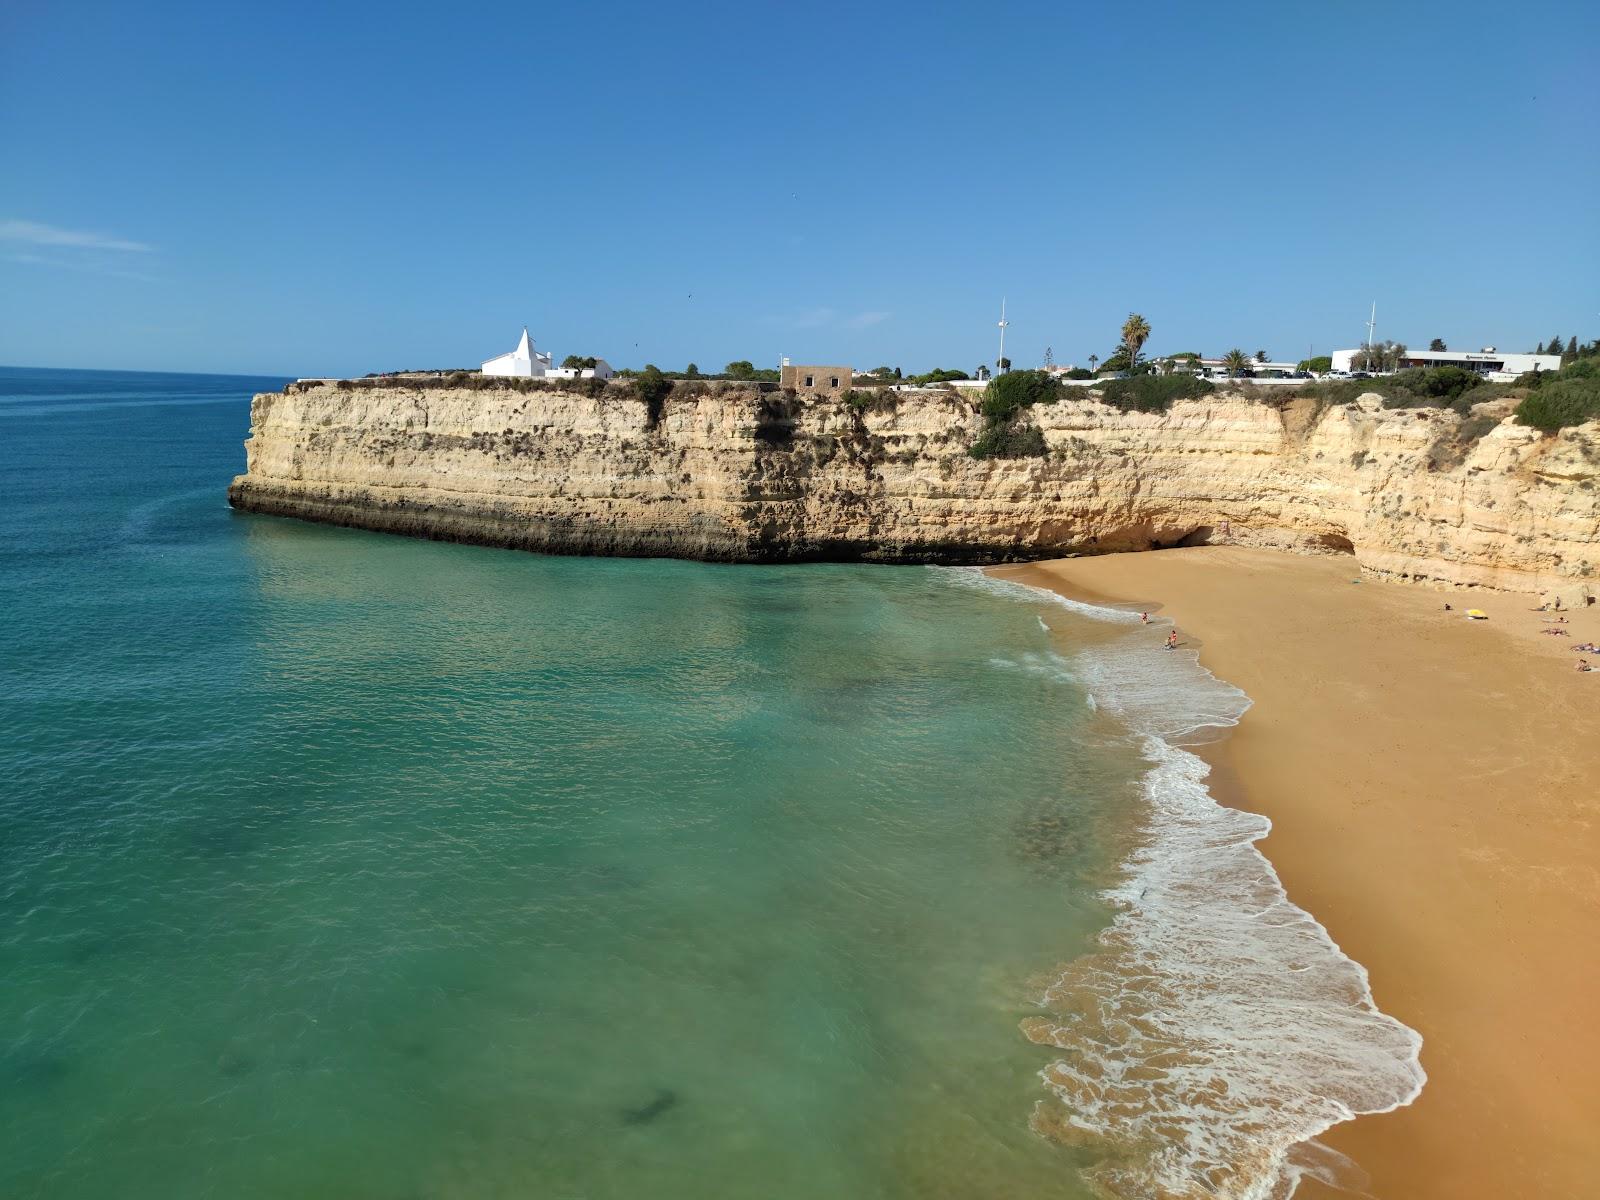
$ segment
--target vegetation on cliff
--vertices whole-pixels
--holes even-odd
[[[986,424],[969,453],[976,458],[1014,458],[1043,456],[1046,452],[1046,445],[1041,429],[1021,417],[1024,410],[1040,403],[1050,403],[1059,397],[1060,385],[1042,371],[1019,371],[999,375],[988,384],[980,407]]]
[[[1164,412],[1177,400],[1192,398],[1212,393],[1216,390],[1213,384],[1202,378],[1188,374],[1159,375],[1141,374],[1125,379],[1107,381],[1094,389],[1105,402],[1123,411]]]
[[[1518,380],[1531,390],[1518,406],[1516,417],[1519,423],[1553,434],[1560,429],[1600,418],[1600,358],[1577,358],[1558,372],[1534,373]]]

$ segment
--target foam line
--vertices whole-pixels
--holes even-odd
[[[1243,692],[1206,671],[1193,651],[1164,651],[1149,633],[1131,633],[1073,655],[1064,666],[1123,727],[1130,748],[1151,764],[1140,782],[1145,805],[1138,844],[1106,898],[1117,912],[1094,953],[1066,965],[1037,998],[1041,1013],[1023,1023],[1027,1037],[1064,1053],[1040,1073],[1053,1099],[1040,1103],[1033,1117],[1037,1131],[1104,1153],[1085,1177],[1105,1197],[1190,1196],[1239,1200],[1286,1200],[1303,1176],[1360,1186],[1357,1168],[1312,1140],[1332,1126],[1361,1114],[1387,1111],[1414,1101],[1424,1083],[1418,1033],[1376,1008],[1365,968],[1344,954],[1318,921],[1290,902],[1271,864],[1256,846],[1272,827],[1266,817],[1219,805],[1206,785],[1209,766],[1180,743],[1237,723],[1251,702]],[[991,580],[989,591],[1038,603],[1061,598],[1026,585]],[[1138,614],[1068,602],[1089,619],[1139,622]]]

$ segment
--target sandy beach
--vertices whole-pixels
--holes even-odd
[[[1152,641],[1164,639],[1172,621],[1211,671],[1245,690],[1255,703],[1231,737],[1207,750],[1219,799],[1270,816],[1275,828],[1263,845],[1293,900],[1316,916],[1345,951],[1369,969],[1377,1004],[1423,1034],[1427,1087],[1411,1107],[1341,1125],[1322,1138],[1371,1173],[1371,1195],[1389,1200],[1593,1197],[1600,1168],[1600,811],[1600,673],[1578,674],[1572,645],[1600,641],[1600,605],[1568,615],[1569,624],[1555,627],[1528,594],[1438,590],[1366,580],[1349,557],[1308,557],[1230,547],[1203,547],[996,568],[993,574],[1086,600],[1135,604],[1152,612]],[[1309,1182],[1297,1194],[1305,1200],[1334,1194]],[[1490,620],[1465,620],[1467,607],[1482,608]]]

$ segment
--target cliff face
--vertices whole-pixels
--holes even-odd
[[[303,384],[254,398],[247,470],[228,492],[237,508],[414,535],[563,553],[662,555],[722,560],[866,559],[884,561],[980,562],[1219,541],[1353,552],[1364,568],[1393,577],[1534,590],[1579,585],[1600,575],[1600,426],[1585,426],[1550,437],[1505,421],[1475,441],[1461,435],[1463,419],[1447,410],[1381,410],[1374,399],[1318,413],[1310,400],[1275,407],[1229,395],[1179,402],[1164,414],[1127,413],[1076,397],[1030,411],[1050,450],[1043,458],[979,461],[966,454],[982,424],[973,402],[946,392],[908,393],[863,412],[842,401],[734,388],[670,397],[659,414],[615,388],[597,397],[555,390],[358,388]]]

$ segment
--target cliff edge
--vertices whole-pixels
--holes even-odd
[[[557,553],[669,556],[726,561],[865,560],[891,562],[975,563],[1222,542],[1353,553],[1363,568],[1388,577],[1528,590],[1600,588],[1600,427],[1593,423],[1546,435],[1502,419],[1510,407],[1484,406],[1470,419],[1446,409],[1384,409],[1374,397],[1324,410],[1308,399],[1274,403],[1229,393],[1179,401],[1164,413],[1129,412],[1077,395],[1028,410],[1048,449],[1041,457],[979,460],[967,453],[983,427],[975,401],[941,389],[835,399],[731,385],[680,384],[662,404],[648,405],[626,387],[372,385],[367,382],[301,382],[253,399],[246,471],[228,489],[238,509],[426,537]]]

